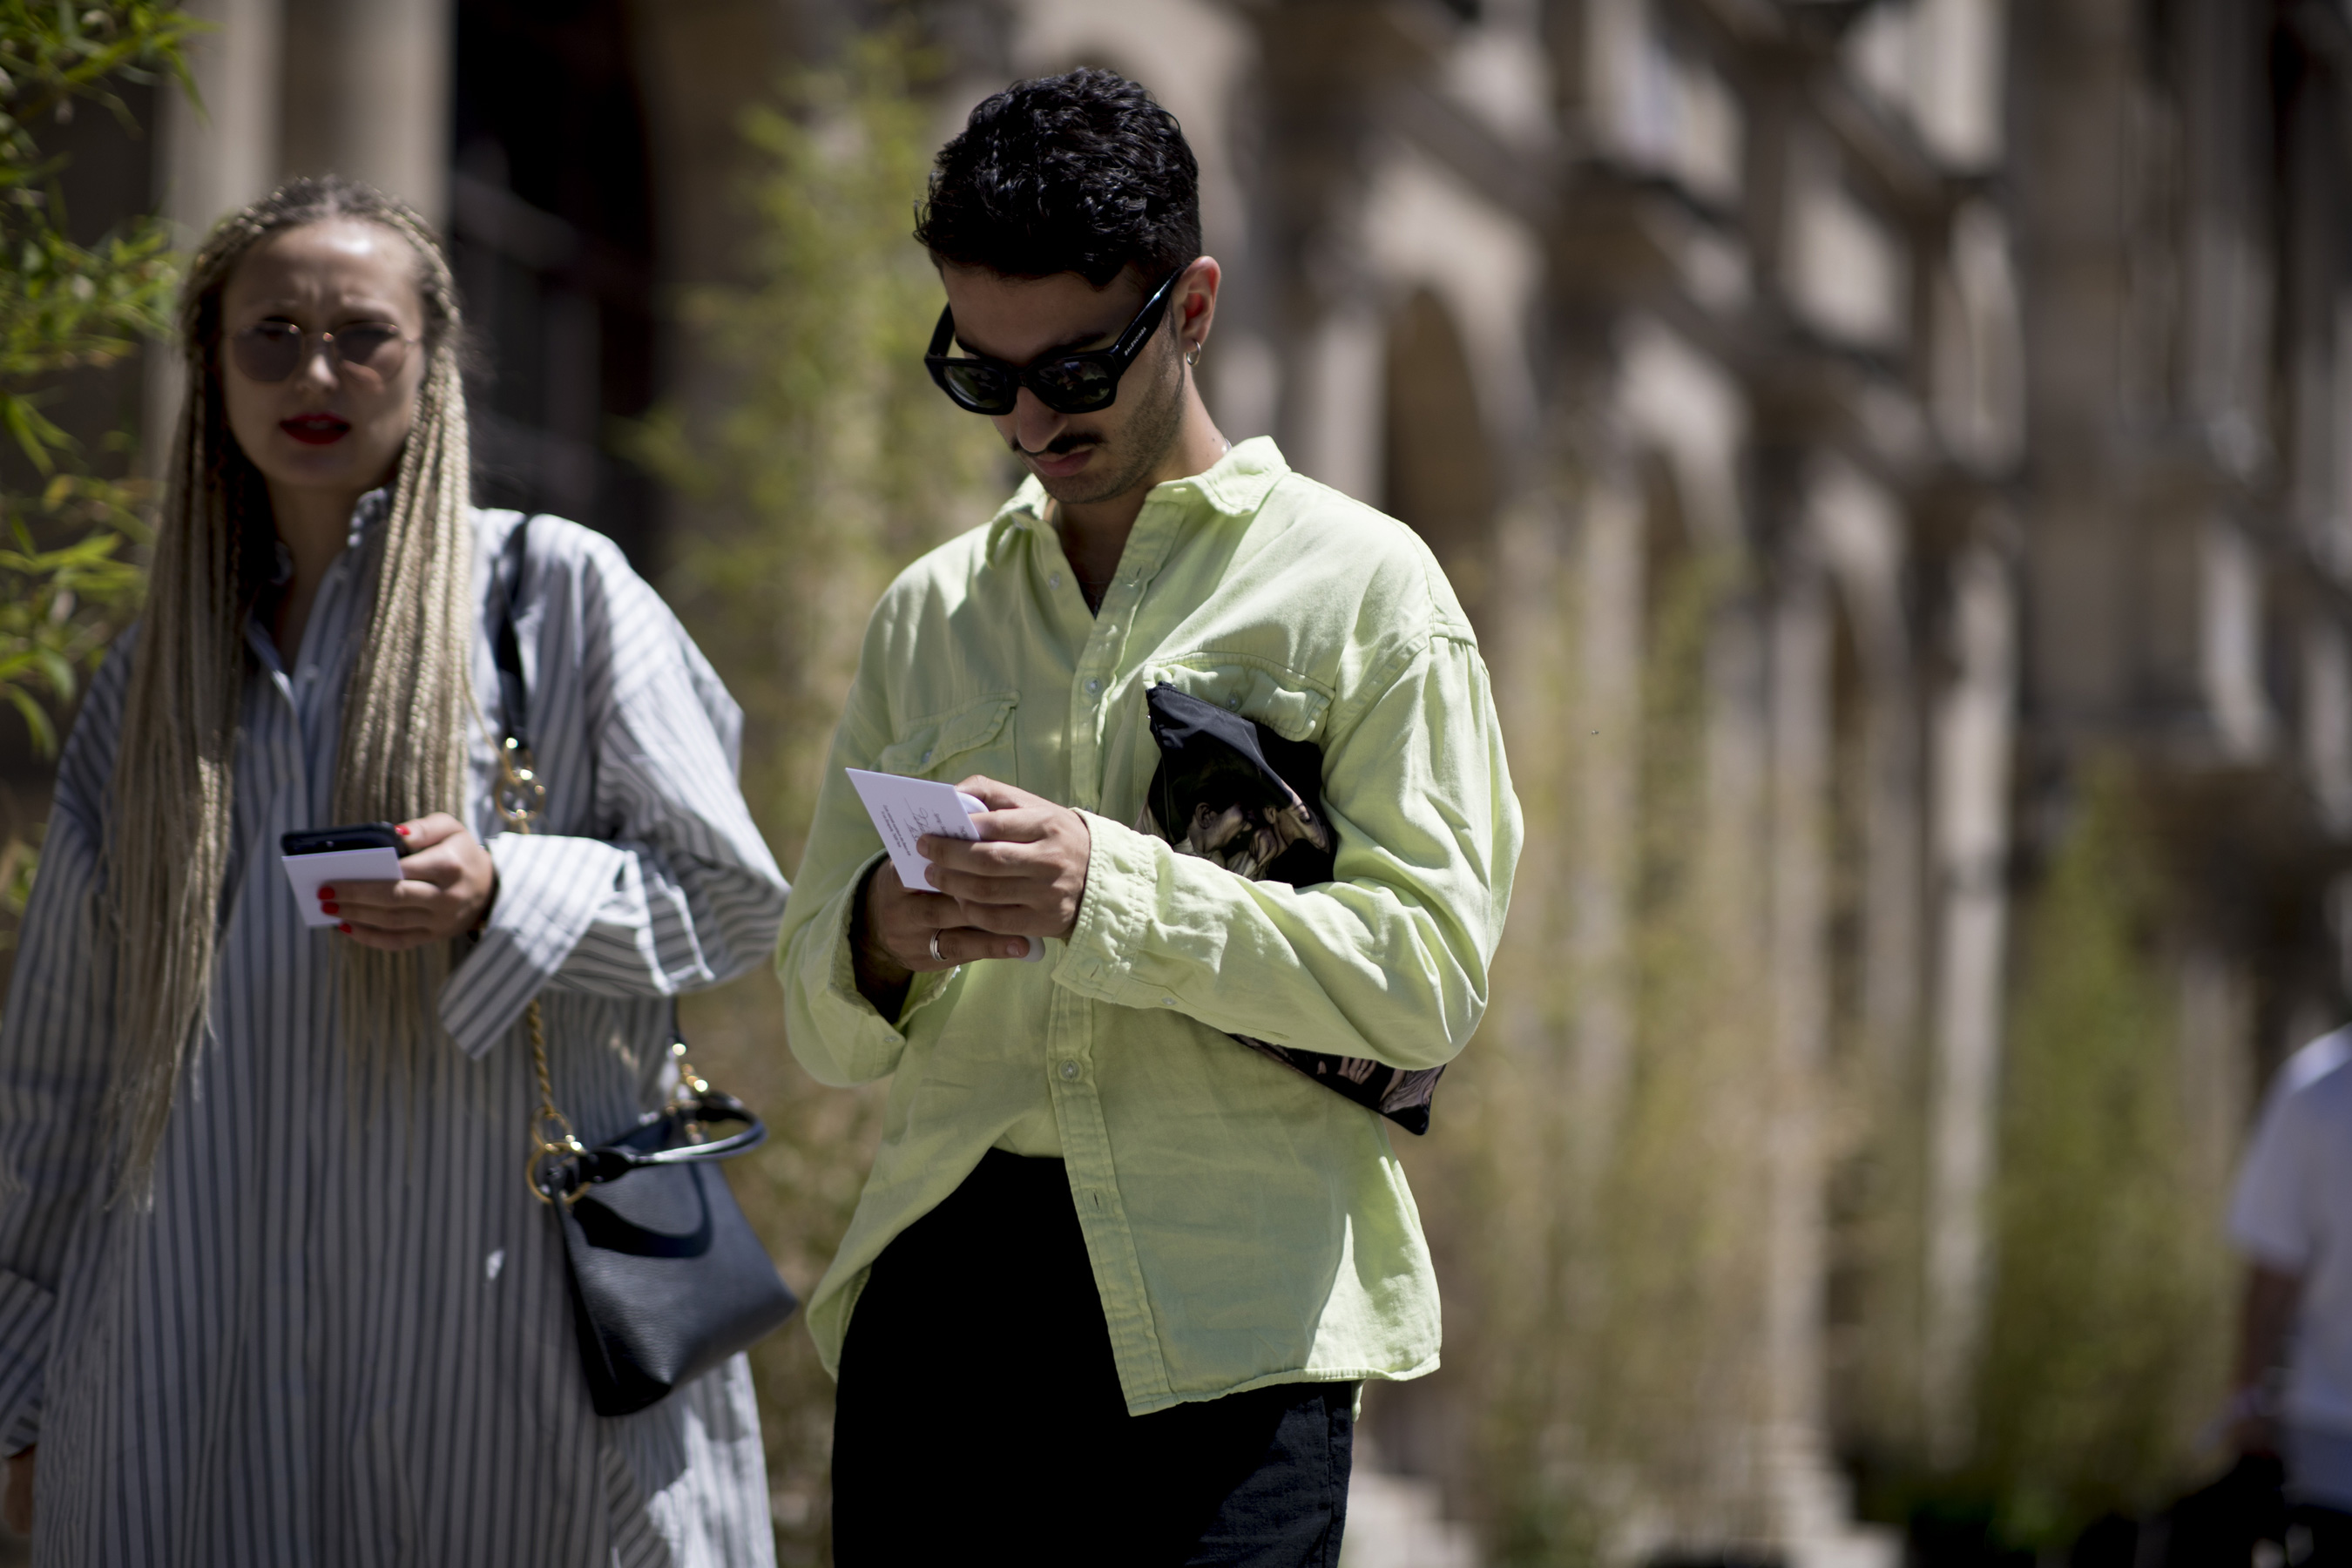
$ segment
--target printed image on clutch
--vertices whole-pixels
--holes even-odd
[[[1332,880],[1339,838],[1320,805],[1321,750],[1311,742],[1289,741],[1256,721],[1161,683],[1146,691],[1150,725],[1160,757],[1137,829],[1169,842],[1177,853],[1203,858],[1244,878],[1304,887]],[[1419,1134],[1427,1131],[1434,1087],[1444,1068],[1404,1070],[1376,1061],[1290,1048],[1236,1034],[1233,1038]]]

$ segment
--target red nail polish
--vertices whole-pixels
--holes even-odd
[[[410,830],[405,825],[395,826],[395,832],[403,837],[409,836]]]
[[[337,928],[341,932],[347,934],[351,933],[352,929],[349,922],[340,922]]]
[[[322,901],[331,900],[337,897],[333,886],[322,886],[317,889],[317,895]]]
[[[339,905],[331,900],[321,903],[321,911],[331,915],[336,915],[340,913]]]

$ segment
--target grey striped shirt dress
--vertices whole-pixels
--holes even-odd
[[[236,757],[234,841],[209,1028],[182,1084],[148,1205],[106,1205],[103,1099],[114,1047],[100,850],[128,664],[120,647],[94,682],[69,742],[0,1030],[0,1452],[37,1441],[35,1561],[63,1564],[739,1565],[772,1562],[766,1485],[750,1373],[742,1358],[631,1417],[595,1416],[578,1363],[560,1237],[522,1180],[534,1078],[520,1020],[533,996],[542,999],[558,1101],[591,1142],[619,1133],[662,1099],[670,997],[749,970],[772,947],[787,889],[736,785],[740,713],[676,618],[606,540],[563,521],[532,519],[519,629],[548,809],[533,836],[497,836],[489,736],[474,734],[467,818],[496,859],[500,887],[488,927],[453,970],[438,1001],[449,1039],[422,1052],[407,1110],[363,1115],[344,1094],[353,1067],[337,1027],[331,932],[304,928],[276,852],[280,833],[330,823],[342,691],[364,624],[359,547],[382,513],[382,491],[359,509],[350,548],[327,576],[292,669],[257,629]],[[475,584],[484,605],[514,512],[478,511]],[[487,709],[499,691],[488,636],[476,636],[474,685]]]

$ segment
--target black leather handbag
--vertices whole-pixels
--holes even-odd
[[[737,1204],[717,1163],[756,1149],[766,1138],[765,1125],[740,1101],[714,1089],[688,1065],[673,1018],[671,1053],[678,1077],[670,1102],[611,1143],[587,1148],[555,1103],[540,1005],[534,998],[526,1016],[541,1100],[531,1125],[528,1185],[557,1218],[565,1246],[582,1361],[595,1413],[612,1417],[642,1410],[784,1324],[799,1305]],[[525,556],[527,518],[516,525],[500,559],[493,640],[505,730],[496,804],[509,831],[529,833],[546,795],[527,742],[527,697],[515,625]],[[713,1129],[731,1125],[740,1130],[713,1137]]]

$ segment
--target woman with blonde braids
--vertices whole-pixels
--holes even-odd
[[[37,1562],[84,1563],[765,1563],[772,1555],[758,1426],[743,1358],[629,1417],[595,1416],[578,1360],[560,1237],[522,1180],[536,1079],[517,1021],[538,998],[562,1106],[588,1139],[611,1138],[663,1099],[669,998],[749,968],[771,949],[786,890],[734,782],[740,715],[680,626],[608,542],[565,521],[530,520],[516,619],[546,807],[531,835],[499,834],[488,720],[499,689],[488,626],[503,547],[522,518],[470,507],[456,294],[438,243],[407,208],[361,185],[299,181],[220,224],[194,261],[182,321],[189,375],[145,614],[95,680],[68,744],[0,1033],[0,1435],[11,1517],[31,1521]],[[399,825],[402,879],[320,889],[331,926],[307,928],[277,853],[281,833],[375,820]]]

